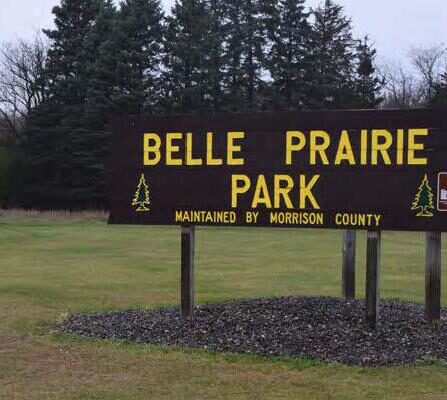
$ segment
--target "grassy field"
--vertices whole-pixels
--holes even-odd
[[[179,296],[179,228],[107,226],[102,219],[58,216],[46,217],[17,215],[0,217],[0,399],[242,399],[356,399],[447,399],[447,367],[437,363],[411,367],[369,368],[324,365],[304,360],[272,360],[113,342],[90,341],[51,334],[51,325],[71,312],[154,307],[177,303]],[[197,232],[196,300],[201,303],[243,298],[290,295],[319,295],[338,296],[340,292],[340,266],[341,232],[309,230],[243,229],[200,228]],[[382,297],[422,302],[424,293],[423,234],[385,233],[383,239]],[[363,298],[365,238],[361,233],[358,245],[359,262],[357,293]],[[443,265],[445,270],[447,257],[447,242],[444,236]],[[447,290],[447,283],[444,279],[443,291]]]

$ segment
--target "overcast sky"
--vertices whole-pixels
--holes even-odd
[[[442,44],[447,44],[447,0],[338,0],[338,3],[345,6],[345,13],[352,19],[356,34],[360,36],[368,34],[376,45],[380,59],[404,59],[412,46],[420,46],[425,47]],[[59,0],[0,0],[0,42],[13,40],[17,37],[30,37],[35,29],[51,26],[52,22],[51,8],[59,3]],[[162,0],[167,10],[172,6],[175,0]],[[307,5],[315,7],[321,0],[308,0]]]

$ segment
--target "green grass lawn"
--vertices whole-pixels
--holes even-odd
[[[196,351],[112,342],[88,341],[51,334],[51,325],[72,312],[154,307],[179,303],[179,268],[180,228],[171,227],[109,226],[103,221],[82,219],[4,216],[0,219],[0,399],[267,399],[447,399],[447,368],[439,363],[411,367],[371,368],[348,367],[334,364],[324,365],[303,360],[270,360],[258,357],[230,356]],[[197,302],[202,303],[244,298],[291,295],[316,295],[339,296],[341,289],[341,231],[280,229],[197,228],[196,280]],[[383,235],[381,291],[383,298],[423,302],[424,291],[423,234],[390,232]],[[357,295],[364,297],[364,275],[365,235],[361,232],[358,243]],[[447,259],[447,242],[444,236],[443,268]]]

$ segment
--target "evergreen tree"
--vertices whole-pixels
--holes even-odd
[[[204,111],[208,106],[206,99],[204,81],[206,77],[205,69],[206,59],[209,55],[207,46],[210,23],[210,18],[205,0],[177,0],[172,10],[172,15],[167,17],[167,24],[165,38],[165,47],[164,66],[166,70],[162,77],[165,91],[163,104],[166,112],[183,113]]]
[[[113,47],[109,40],[114,23],[115,9],[111,0],[63,0],[60,6],[53,8],[56,29],[45,32],[53,42],[48,54],[48,74],[50,81],[48,100],[30,115],[25,128],[25,139],[23,143],[25,178],[23,204],[44,208],[52,207],[65,208],[105,207],[105,179],[104,162],[108,133],[105,127],[107,115],[111,108],[111,92],[114,85],[114,64],[109,57],[109,49]]]
[[[83,104],[83,114],[82,123],[83,127],[95,130],[102,130],[107,122],[108,114],[116,108],[114,102],[114,95],[117,84],[116,70],[117,66],[117,40],[115,36],[115,28],[117,21],[116,11],[111,0],[106,0],[100,6],[94,23],[85,39],[84,46],[86,52],[95,56],[87,63],[87,70],[88,76],[86,82],[88,85]]]
[[[306,78],[311,86],[309,104],[310,108],[324,108],[329,109],[350,107],[354,96],[353,85],[355,69],[353,61],[355,57],[355,42],[352,35],[351,20],[344,15],[342,6],[336,4],[331,0],[325,0],[325,3],[313,11],[314,20],[310,45],[310,52],[312,67],[308,69]]]
[[[223,84],[225,69],[227,62],[224,52],[225,37],[225,33],[223,24],[225,12],[224,2],[221,0],[209,0],[208,7],[209,29],[206,42],[206,49],[204,69],[205,74],[203,83],[205,86],[205,98],[207,102],[209,111],[216,112],[220,111],[223,107],[225,103],[225,96]]]
[[[444,108],[447,107],[447,72],[442,75],[440,80],[435,86],[435,92],[433,97],[430,101],[430,105],[437,108],[440,107]]]
[[[62,0],[60,6],[53,7],[55,30],[43,30],[51,41],[51,46],[48,52],[48,63],[47,72],[52,84],[50,91],[51,95],[63,100],[64,104],[78,105],[84,102],[88,85],[88,68],[95,56],[85,45],[101,8],[103,0]]]
[[[225,59],[227,64],[225,71],[224,82],[227,99],[225,109],[233,111],[259,110],[262,101],[262,92],[264,88],[262,77],[263,49],[265,42],[262,19],[262,3],[258,0],[224,0],[226,18],[222,24],[226,39]]]
[[[268,51],[265,57],[265,65],[273,81],[270,94],[275,108],[284,109],[302,109],[307,102],[308,86],[306,80],[306,73],[311,68],[308,55],[309,50],[308,41],[310,33],[310,27],[308,21],[309,14],[305,10],[304,6],[305,0],[264,0],[263,5],[264,24],[269,43]]]
[[[65,128],[72,134],[67,136],[70,141],[70,146],[77,151],[73,154],[72,175],[72,197],[76,202],[71,207],[106,207],[105,162],[107,154],[107,146],[110,136],[107,126],[109,113],[115,110],[113,99],[113,91],[116,85],[115,71],[116,67],[116,58],[114,54],[115,42],[113,38],[114,27],[116,23],[116,10],[113,4],[113,0],[102,0],[100,4],[95,20],[85,39],[84,45],[85,51],[94,57],[88,60],[87,69],[88,75],[86,96],[81,109],[82,114],[78,122],[78,128],[73,124]]]
[[[243,52],[243,32],[241,22],[241,2],[233,0],[224,0],[224,6],[226,18],[223,19],[222,24],[225,37],[225,44],[224,55],[226,63],[223,81],[225,95],[224,108],[227,111],[234,111],[243,110],[245,107],[244,91],[243,87],[244,79],[244,75],[242,66]]]
[[[163,28],[162,22],[163,14],[159,0],[125,0],[121,2],[115,29],[115,37],[114,37],[117,68],[116,73],[117,84],[114,96],[114,102],[120,111],[132,114],[151,113],[156,111],[155,107],[159,101],[161,83],[159,79],[162,48]]]
[[[21,156],[23,175],[23,183],[16,194],[21,205],[26,208],[51,208],[58,209],[63,207],[70,202],[70,193],[67,183],[67,178],[71,175],[70,166],[71,153],[64,142],[64,133],[61,127],[62,106],[55,101],[47,99],[33,110],[30,114],[24,131],[21,147]]]
[[[352,105],[358,108],[365,108],[369,109],[376,108],[384,99],[379,95],[384,83],[377,75],[374,63],[376,55],[376,50],[370,45],[368,37],[363,38],[365,39],[359,41],[357,47],[357,58],[356,75],[354,83],[354,87],[355,99]]]

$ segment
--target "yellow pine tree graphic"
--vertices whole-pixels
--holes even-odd
[[[142,172],[132,203],[133,206],[137,206],[139,207],[135,210],[138,212],[146,212],[150,210],[148,207],[150,204],[148,185],[146,183],[144,174]]]
[[[434,195],[429,183],[427,174],[426,173],[416,195],[412,205],[412,210],[420,210],[417,216],[420,217],[433,217],[433,213],[429,209],[434,210],[435,208],[433,203],[433,199]]]

